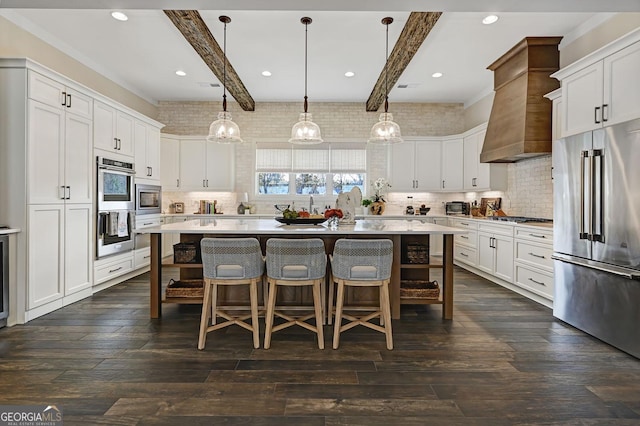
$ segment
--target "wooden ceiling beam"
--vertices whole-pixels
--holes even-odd
[[[388,59],[387,70],[387,83],[389,91],[393,88],[408,65],[440,17],[443,12],[411,12],[409,17]],[[384,66],[366,103],[366,111],[377,111],[385,100],[385,70]]]
[[[226,61],[226,88],[240,106],[245,111],[255,111],[255,102],[248,91],[233,67],[225,57],[224,53],[210,31],[206,24],[197,10],[164,10],[164,12],[191,45],[222,84],[225,84],[223,69],[225,59]]]

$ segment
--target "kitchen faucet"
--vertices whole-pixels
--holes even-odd
[[[313,195],[310,195],[309,206],[309,213],[313,213],[312,211],[314,199],[313,200]]]

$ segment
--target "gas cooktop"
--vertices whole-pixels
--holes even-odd
[[[491,216],[486,218],[488,219],[502,221],[521,223],[528,222],[552,222],[552,219],[539,218],[519,216]]]

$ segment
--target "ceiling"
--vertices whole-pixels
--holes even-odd
[[[389,26],[390,52],[412,10],[425,10],[430,1],[398,1],[390,11],[391,2],[347,0],[306,1],[302,11],[298,1],[272,0],[267,10],[261,1],[211,2],[221,6],[233,3],[231,7],[213,10],[197,1],[180,1],[180,9],[197,8],[215,38],[222,46],[223,24],[217,19],[222,13],[232,18],[227,27],[227,57],[256,102],[301,102],[304,94],[304,25],[299,22],[301,17],[310,16],[314,21],[308,28],[308,102],[366,102],[385,63],[385,28],[380,21],[385,16],[394,17],[394,23]],[[202,60],[158,7],[171,7],[164,1],[131,0],[127,2],[129,21],[118,22],[109,15],[113,9],[109,0],[97,2],[72,0],[0,0],[0,14],[121,85],[153,103],[162,100],[220,100],[223,88],[210,86],[219,82]],[[525,36],[572,36],[612,15],[597,8],[599,1],[519,2],[512,3],[535,3],[548,9],[520,11],[506,8],[503,0],[494,0],[491,5],[508,11],[495,13],[501,18],[493,25],[484,25],[480,22],[490,9],[477,6],[485,2],[461,0],[455,6],[477,11],[451,10],[436,4],[444,13],[394,87],[390,89],[390,102],[454,102],[471,103],[492,90],[492,73],[485,68]],[[639,1],[613,0],[607,10],[640,11]],[[551,13],[544,10],[557,10],[557,3],[564,3],[566,10]],[[174,73],[179,69],[188,73],[183,78]],[[260,75],[263,70],[272,72],[271,78]],[[444,73],[441,78],[431,78],[434,72]],[[347,70],[356,75],[350,78],[343,76]],[[79,5],[96,8],[75,9]],[[584,11],[572,12],[571,7]]]

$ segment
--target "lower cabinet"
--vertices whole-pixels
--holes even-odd
[[[553,300],[554,294],[553,265],[553,261],[551,257],[553,253],[552,237],[552,233],[550,229],[541,229],[533,227],[523,227],[516,228],[515,237],[515,247],[514,251],[515,259],[515,277],[514,284],[532,293],[549,300]]]
[[[95,262],[95,274],[94,285],[98,285],[106,282],[125,274],[134,270],[134,258],[132,252],[120,254],[106,257]]]
[[[92,280],[92,205],[69,205],[59,204],[57,205],[30,205],[28,211],[28,276],[27,281],[28,291],[27,310],[31,310],[72,295],[86,289],[90,289]]]
[[[466,234],[459,234],[454,236],[454,261],[463,263],[470,266],[476,266],[477,262],[477,251],[478,225],[476,221],[468,219],[454,218],[449,218],[449,226],[464,229],[468,231]]]
[[[513,228],[509,226],[501,227],[493,227],[480,224],[478,234],[478,257],[477,268],[485,272],[512,284],[514,276]]]

